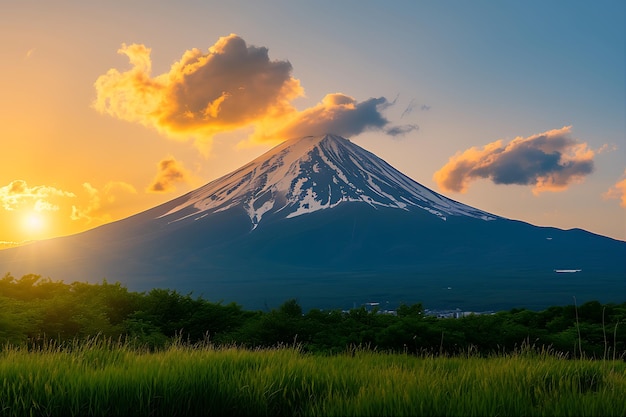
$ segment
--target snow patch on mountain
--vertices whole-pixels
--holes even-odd
[[[425,187],[396,170],[380,158],[340,136],[328,134],[288,140],[235,171],[211,182],[179,199],[181,203],[160,217],[169,217],[172,222],[191,217],[195,218],[241,206],[248,215],[254,229],[268,212],[279,213],[287,219],[334,207],[347,202],[359,202],[368,204],[374,208],[385,207],[405,210],[422,209],[446,221],[447,216],[467,216],[492,221],[498,217],[447,198]],[[182,211],[189,208],[193,209],[190,215],[188,210]]]

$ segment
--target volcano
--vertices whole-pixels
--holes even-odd
[[[454,201],[419,184],[371,153],[340,136],[329,134],[288,140],[235,171],[182,196],[134,216],[77,234],[0,251],[0,269],[17,277],[30,273],[68,282],[119,282],[133,291],[167,288],[216,302],[235,302],[249,309],[272,308],[295,297],[304,308],[349,308],[372,301],[393,308],[400,303],[421,303],[431,309],[496,310],[518,307],[537,309],[580,301],[623,302],[626,298],[626,243],[578,229],[567,230],[537,226],[506,218]]]

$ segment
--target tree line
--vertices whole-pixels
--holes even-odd
[[[400,305],[394,314],[384,314],[376,309],[356,308],[347,311],[314,309],[304,312],[296,299],[286,300],[280,307],[266,311],[247,311],[236,303],[222,304],[167,289],[154,289],[148,292],[132,292],[119,283],[111,284],[105,280],[98,284],[76,282],[69,284],[30,273],[18,279],[7,273],[0,281],[0,346],[15,345],[35,346],[50,340],[64,342],[96,336],[118,339],[152,349],[159,349],[176,339],[192,343],[209,341],[217,345],[234,345],[252,348],[296,344],[305,352],[328,354],[338,353],[357,346],[388,352],[425,353],[453,355],[471,351],[475,354],[507,353],[528,346],[553,350],[567,357],[626,358],[626,302],[603,304],[593,300],[580,305],[553,306],[541,311],[533,311],[521,308],[489,314],[471,315],[459,318],[438,318],[425,314],[422,304]]]

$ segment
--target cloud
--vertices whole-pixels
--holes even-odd
[[[147,190],[148,192],[159,193],[169,192],[175,190],[175,183],[183,183],[189,181],[190,175],[181,163],[170,157],[162,160],[158,163],[159,172]]]
[[[626,171],[625,169],[622,179],[618,181],[612,186],[610,187],[608,191],[601,195],[605,199],[620,199],[620,206],[626,208]]]
[[[599,154],[607,152],[612,152],[617,150],[618,149],[617,145],[613,144],[603,144],[597,151],[598,155]]]
[[[122,72],[112,68],[98,78],[94,85],[98,94],[92,106],[100,112],[120,119],[139,123],[153,128],[170,137],[185,140],[192,139],[207,154],[215,134],[247,127],[254,127],[253,140],[283,140],[291,137],[331,132],[346,135],[354,135],[369,129],[382,129],[390,123],[380,113],[391,104],[383,97],[370,99],[360,103],[350,97],[339,93],[329,94],[317,106],[299,112],[290,102],[305,94],[300,82],[291,75],[292,67],[288,61],[270,60],[267,47],[248,46],[240,36],[232,34],[218,40],[206,53],[196,49],[189,50],[163,74],[152,76],[151,49],[139,44],[123,45],[117,52],[128,57],[132,68]],[[399,131],[409,131],[409,127],[401,127]]]
[[[415,108],[416,104],[415,99],[412,99],[408,106],[406,108],[403,112],[399,119],[401,119],[413,112]],[[429,111],[431,108],[431,106],[424,104],[420,106],[420,110],[423,111]]]
[[[104,212],[109,207],[116,201],[121,193],[126,194],[137,194],[136,189],[130,184],[120,181],[108,181],[101,191],[94,187],[88,182],[83,183],[83,188],[87,196],[86,205],[72,205],[72,210],[70,218],[75,221],[80,220],[86,220],[88,224],[94,221],[104,222],[108,222],[112,220],[110,215]]]
[[[415,99],[412,99],[408,106],[406,108],[403,112],[400,117],[401,119],[405,116],[409,114],[414,110],[415,104]]]
[[[55,211],[59,210],[58,201],[59,198],[74,198],[75,194],[50,186],[39,186],[29,187],[25,180],[16,180],[0,188],[0,203],[4,210],[11,211],[19,209],[26,208],[38,211]]]
[[[391,136],[402,136],[414,131],[418,130],[419,128],[418,126],[413,124],[408,124],[410,125],[394,126],[385,130],[385,133]]]
[[[92,213],[97,210],[101,207],[101,201],[98,190],[89,183],[83,183],[83,187],[89,197],[87,206],[77,206],[73,205],[72,210],[71,219],[76,220],[85,219],[89,221],[93,220]]]
[[[151,77],[151,50],[143,45],[123,45],[118,52],[129,57],[132,68],[124,73],[112,68],[95,82],[97,97],[93,106],[99,111],[121,119],[140,123],[152,127],[172,137],[186,139],[191,137],[206,144],[215,133],[237,129],[264,118],[279,118],[294,111],[290,101],[304,94],[299,81],[291,76],[292,66],[288,61],[270,61],[267,48],[246,45],[245,41],[235,34],[220,38],[205,54],[198,49],[187,50],[180,60],[172,65],[169,72]]]
[[[129,194],[137,194],[137,190],[132,185],[122,181],[108,181],[103,188],[103,190],[105,197],[105,201],[110,204],[116,202],[120,193]]]
[[[327,133],[333,133],[348,137],[356,135],[368,130],[383,130],[390,122],[382,115],[382,111],[394,104],[383,97],[373,98],[360,102],[349,96],[342,93],[332,93],[325,96],[323,100],[316,105],[303,111],[295,113],[284,120],[283,124],[274,129],[269,125],[262,125],[252,137],[253,141],[259,141],[270,140],[277,137],[285,139],[310,135],[319,135]],[[417,128],[413,125],[388,128],[384,131],[393,136],[407,133]]]
[[[497,184],[534,185],[533,194],[548,191],[561,191],[566,189],[573,183],[579,182],[594,169],[594,152],[583,142],[579,142],[571,137],[571,125],[548,131],[525,138],[519,136],[505,145],[501,139],[479,148],[472,147],[451,157],[447,163],[432,176],[443,191],[465,192],[470,182],[482,178],[488,178]]]
[[[79,198],[75,193],[44,185],[30,187],[24,180],[16,180],[0,188],[0,207],[7,211],[26,210],[31,210],[39,212],[56,212],[63,213],[69,206],[68,199],[74,199]],[[137,192],[133,186],[127,183],[119,181],[110,181],[104,186],[102,192],[87,182],[83,183],[83,189],[87,197],[81,197],[79,201],[87,201],[81,205],[75,204],[71,205],[70,219],[74,220],[101,221],[111,221],[110,215],[104,213],[104,209],[109,208],[121,194],[136,194]]]
[[[5,241],[0,241],[0,249],[3,249],[15,247],[24,244],[24,242]]]

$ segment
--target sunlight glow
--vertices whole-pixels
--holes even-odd
[[[45,227],[45,221],[41,214],[37,213],[31,213],[26,214],[23,220],[23,226],[25,230],[31,233],[41,232]]]

